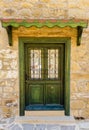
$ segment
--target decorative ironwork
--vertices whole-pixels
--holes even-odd
[[[48,78],[58,78],[58,49],[48,49]]]
[[[42,66],[44,66],[43,63],[42,64],[43,59],[41,58],[43,58],[42,53],[42,50],[40,49],[31,49],[30,52],[30,75],[31,79],[42,79],[42,75],[43,75],[43,79],[45,79],[44,73],[45,75],[45,72],[47,76],[45,76],[49,79],[54,79],[58,78],[58,49],[48,49],[47,51],[47,55],[46,52],[43,54],[44,56],[45,54],[47,59],[45,59],[47,64],[49,65],[45,65],[45,67]]]
[[[41,50],[36,49],[32,49],[30,53],[32,54],[30,54],[31,58],[31,69],[30,67],[31,71],[31,78],[40,79],[41,77]]]

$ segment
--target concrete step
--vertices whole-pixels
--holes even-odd
[[[65,112],[63,111],[25,111],[25,116],[64,116],[65,114]]]

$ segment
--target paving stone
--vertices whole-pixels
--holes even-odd
[[[12,126],[7,129],[9,130],[24,130],[22,126],[23,125],[18,124],[20,125],[16,124],[14,125],[12,125]],[[6,129],[8,128],[4,129],[6,130]],[[27,130],[27,129],[26,128],[26,130]],[[29,128],[29,130],[30,130],[30,129]]]
[[[34,127],[34,125],[30,124],[24,124],[22,125],[24,130],[35,130]]]
[[[38,130],[45,130],[46,126],[47,125],[41,124],[37,124],[33,127],[40,129]]]
[[[76,130],[75,126],[61,126],[61,130]]]
[[[11,123],[15,121],[15,117],[12,117],[9,119],[9,123]]]
[[[60,125],[47,125],[47,130],[61,130],[60,127]]]
[[[89,130],[89,122],[80,122],[79,125],[80,130]]]

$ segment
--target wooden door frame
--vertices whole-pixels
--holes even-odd
[[[64,83],[64,107],[65,115],[70,115],[70,55],[71,39],[67,37],[62,38],[56,37],[57,38],[53,37],[55,38],[51,37],[53,38],[46,37],[48,38],[41,37],[37,38],[38,37],[20,37],[19,40],[19,80],[20,86],[19,84],[20,88],[18,89],[20,89],[19,93],[20,97],[18,98],[20,98],[19,113],[20,116],[24,116],[25,114],[25,69],[24,54],[24,44],[27,43],[40,43],[38,42],[43,43],[61,43],[65,44],[65,60],[64,75],[65,82]]]

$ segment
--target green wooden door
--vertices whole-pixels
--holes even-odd
[[[62,44],[54,43],[56,44],[51,43],[49,44],[45,43],[43,44],[39,43],[33,44],[35,43],[30,44],[26,43],[28,44],[25,44],[25,109],[28,110],[55,110],[64,109],[64,83],[63,85],[64,77],[64,45]]]

